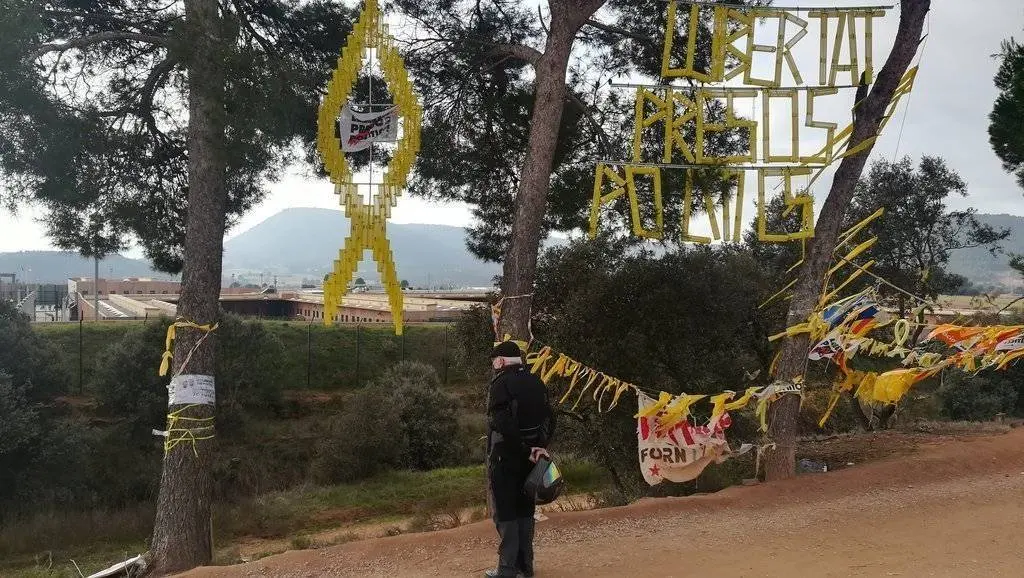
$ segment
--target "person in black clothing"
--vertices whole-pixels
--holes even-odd
[[[549,401],[547,389],[541,380],[526,369],[520,348],[515,343],[506,341],[497,345],[491,353],[492,365],[496,373],[490,385],[487,408],[488,422],[488,466],[490,474],[490,489],[493,500],[493,516],[500,539],[497,568],[486,573],[487,577],[533,577],[533,549],[535,502],[524,490],[524,484],[534,464],[542,456],[548,456],[546,449],[554,434],[556,420]]]

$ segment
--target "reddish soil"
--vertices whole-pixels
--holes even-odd
[[[1024,427],[1006,434],[968,437],[880,434],[867,445],[841,438],[824,442],[814,453],[833,463],[851,461],[855,465],[825,474],[808,474],[783,482],[731,488],[713,495],[645,500],[622,508],[552,514],[537,526],[537,576],[584,576],[588,578],[628,576],[813,576],[817,577],[876,576],[1024,576],[1024,539],[1019,532],[1024,515]],[[293,551],[239,566],[196,569],[187,577],[450,576],[478,576],[494,562],[495,534],[492,524],[482,522],[444,531],[359,541],[317,550]],[[876,448],[878,453],[842,449],[844,444]],[[857,458],[878,457],[882,460],[861,465]],[[917,448],[908,455],[897,441]]]

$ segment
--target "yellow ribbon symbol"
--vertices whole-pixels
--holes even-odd
[[[327,87],[327,93],[319,110],[317,147],[351,223],[351,229],[324,289],[324,324],[332,323],[346,291],[346,287],[366,249],[371,250],[387,293],[396,333],[401,336],[403,328],[403,297],[386,231],[386,221],[406,182],[419,149],[422,111],[401,57],[394,46],[379,10],[377,0],[367,0],[364,9],[347,40],[336,69]],[[357,80],[364,52],[369,49],[376,49],[383,75],[398,111],[403,120],[402,135],[393,154],[382,183],[370,185],[376,189],[371,204],[364,203],[335,134],[335,122],[348,99]]]

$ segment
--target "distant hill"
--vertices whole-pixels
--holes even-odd
[[[1008,265],[1009,255],[1004,253],[993,256],[989,251],[983,248],[973,248],[953,251],[949,267],[950,271],[965,276],[976,284],[1003,283],[1011,282],[1019,277]],[[1024,216],[1001,214],[978,214],[978,219],[983,223],[988,224],[997,229],[1010,228],[1011,236],[1001,244],[1006,253],[1024,253]]]
[[[327,209],[295,208],[284,210],[225,243],[224,276],[236,274],[251,278],[262,273],[320,279],[329,272],[349,230],[349,223],[340,211]],[[388,223],[387,228],[400,279],[404,279],[417,286],[447,284],[458,286],[490,286],[493,277],[502,271],[499,264],[481,262],[465,248],[465,229],[450,226]],[[21,279],[42,283],[61,283],[71,276],[93,276],[93,262],[74,253],[51,251],[29,251],[13,253],[0,253],[0,272],[14,272]],[[950,271],[966,276],[976,284],[1009,284],[1019,278],[1009,267],[1007,254],[993,256],[984,248],[954,251],[950,264]],[[171,276],[153,271],[146,261],[115,255],[100,261],[100,277],[148,277],[167,280]],[[1002,245],[1007,253],[1024,253],[1024,216],[981,214],[977,217],[983,222],[997,228],[1009,228],[1012,236]],[[369,281],[379,279],[379,273],[367,254],[367,260],[361,263],[357,275]]]
[[[94,264],[92,259],[82,258],[78,253],[55,251],[26,251],[20,252],[0,253],[0,272],[17,274],[19,281],[27,281],[31,283],[64,283],[70,277],[92,277],[94,273]],[[170,275],[153,271],[148,261],[128,258],[118,255],[112,255],[100,261],[99,270],[101,278],[149,277],[156,279],[172,279]]]
[[[292,208],[280,212],[225,243],[224,275],[266,272],[275,275],[300,275],[318,279],[330,272],[349,231],[349,222],[339,210],[309,208]],[[490,286],[495,275],[500,274],[501,265],[480,261],[466,249],[464,228],[438,225],[388,223],[387,229],[399,277],[416,286],[431,284],[449,284],[459,286]],[[380,279],[375,264],[366,252],[366,260],[360,264],[358,276],[370,281]]]

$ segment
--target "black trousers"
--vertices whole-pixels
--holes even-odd
[[[500,541],[498,551],[498,575],[514,577],[519,572],[533,574],[533,541],[535,524],[534,515],[536,506],[533,499],[527,496],[523,490],[526,479],[534,465],[527,457],[513,456],[499,452],[493,452],[489,459],[491,487],[494,509],[493,515]]]

